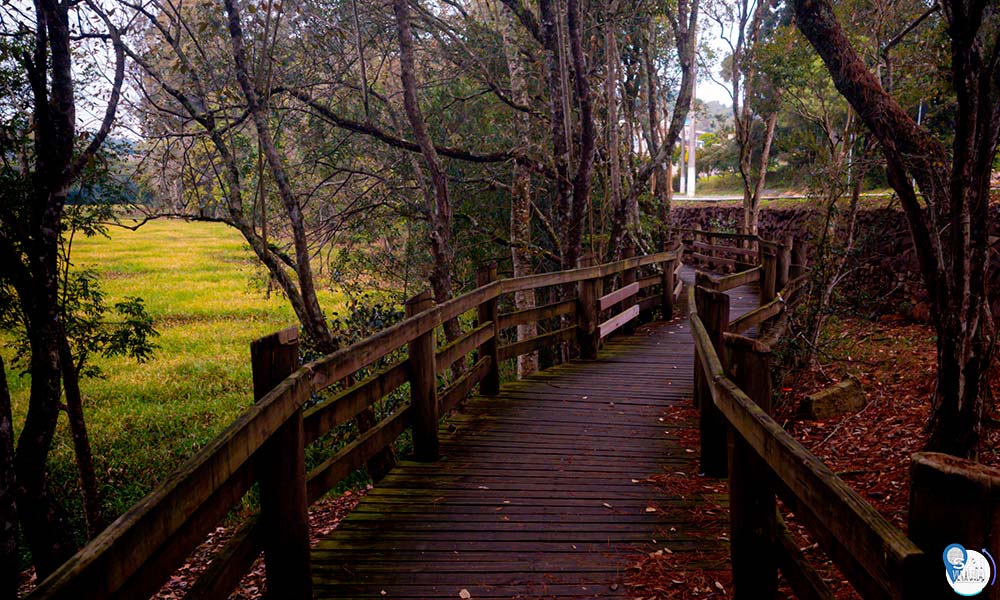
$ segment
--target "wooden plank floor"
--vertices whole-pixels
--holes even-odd
[[[622,577],[639,554],[665,547],[693,556],[725,533],[725,522],[716,523],[720,536],[693,535],[686,522],[690,500],[669,496],[641,481],[653,474],[696,469],[696,454],[680,445],[675,421],[664,418],[679,405],[691,402],[693,347],[685,318],[641,327],[635,335],[611,338],[596,361],[574,361],[504,386],[498,398],[474,398],[441,429],[443,459],[435,463],[401,462],[312,553],[316,598],[458,598],[464,589],[474,598],[628,598]],[[733,317],[757,306],[756,293],[747,287],[731,291]],[[693,279],[690,269],[684,272],[685,281]]]

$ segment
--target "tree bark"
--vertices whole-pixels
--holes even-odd
[[[625,220],[621,227],[633,232],[638,220],[638,197],[633,205],[626,206],[623,199],[620,162],[620,147],[619,116],[617,90],[619,75],[618,67],[619,63],[616,34],[616,1],[606,0],[604,34],[605,70],[604,90],[605,94],[607,146],[609,205],[613,207],[615,218]]]
[[[425,121],[418,101],[414,54],[414,43],[409,14],[409,6],[407,0],[394,0],[393,8],[397,23],[397,37],[400,50],[400,76],[403,89],[404,109],[430,174],[434,203],[429,209],[431,217],[431,251],[433,259],[430,280],[436,303],[443,303],[452,297],[451,273],[454,261],[454,253],[451,243],[452,212],[447,179],[436,150],[427,131]],[[444,325],[447,340],[455,340],[461,335],[458,322],[452,319]]]
[[[81,487],[85,516],[89,538],[95,537],[106,526],[102,514],[102,508],[97,479],[94,467],[93,456],[86,425],[79,382],[79,374],[68,342],[63,335],[60,345],[60,358],[67,413]]]
[[[762,0],[753,4],[753,14],[749,12],[751,4],[744,1],[740,3],[737,18],[738,33],[731,58],[730,77],[732,88],[734,128],[739,154],[738,166],[743,185],[743,217],[741,232],[745,234],[756,234],[758,227],[759,203],[767,168],[767,160],[761,160],[762,168],[755,173],[752,166],[753,144],[753,133],[756,115],[750,104],[760,97],[760,89],[751,89],[751,82],[757,81],[754,55],[766,13],[771,5],[771,0]],[[765,135],[762,149],[763,159],[768,157],[777,115],[773,110],[765,122]]]
[[[745,154],[741,153],[746,159],[746,171],[741,161],[741,172],[748,175],[744,177],[743,232],[756,235],[758,231],[760,202],[765,186],[771,147],[774,135],[778,113],[772,112],[766,121],[764,136],[762,145],[759,165],[755,179],[751,174],[749,165],[751,156],[750,148],[746,150]]]
[[[554,226],[561,238],[561,265],[567,264],[568,249],[565,236],[570,220],[570,180],[568,135],[564,105],[564,92],[561,57],[564,51],[560,42],[557,19],[560,18],[552,0],[538,0],[541,25],[541,37],[545,55],[544,61],[549,98],[550,118],[549,117],[552,143],[552,156],[555,173],[555,199],[550,212]]]
[[[657,229],[655,233],[658,248],[665,248],[668,241],[668,235],[667,230],[670,224],[670,212],[673,196],[672,179],[670,166],[672,162],[672,146],[668,160],[654,167],[653,180],[654,192],[657,199]],[[659,92],[656,74],[656,68],[651,55],[651,39],[643,47],[643,61],[642,66],[646,82],[647,117],[649,123],[647,141],[650,155],[654,157],[658,153],[660,146]]]
[[[428,169],[434,194],[434,204],[431,208],[431,248],[434,259],[431,280],[436,302],[442,302],[451,297],[451,270],[454,257],[450,242],[452,213],[447,180],[436,150],[430,139],[418,101],[412,32],[409,17],[409,7],[406,1],[394,0],[393,7],[397,22],[397,35],[400,51],[400,76],[403,88],[404,109]]]
[[[295,264],[305,319],[304,327],[322,352],[327,353],[337,350],[336,344],[319,303],[311,263],[311,254],[305,229],[304,217],[271,134],[266,111],[253,84],[246,62],[244,47],[244,39],[240,15],[234,0],[224,0],[228,18],[228,23],[237,80],[242,91],[257,133],[258,141],[269,166],[270,172],[287,215],[295,251]]]
[[[998,40],[984,31],[995,17],[996,5],[981,1],[969,3],[946,0],[941,3],[951,41],[952,82],[957,105],[952,156],[948,156],[942,144],[917,124],[879,82],[849,42],[828,0],[795,0],[796,23],[826,64],[835,84],[879,142],[886,160],[889,182],[898,195],[906,215],[925,286],[929,294],[937,336],[937,374],[929,425],[929,449],[970,458],[977,456],[984,405],[989,392],[986,377],[993,355],[995,329],[989,305],[986,277],[989,267],[989,177],[1000,134],[1000,70]],[[927,208],[921,203],[911,181],[916,180]]]
[[[532,239],[531,229],[532,203],[530,172],[524,165],[515,164],[513,168],[513,178],[511,190],[510,237],[513,277],[527,276],[534,272],[531,254],[528,249]],[[511,94],[515,102],[525,106],[530,102],[524,66],[515,45],[509,20],[517,17],[500,14],[500,27],[510,79]],[[530,147],[530,123],[528,114],[519,111],[515,116],[515,125],[523,152]],[[518,376],[523,377],[538,370],[538,352],[519,355],[517,362]],[[534,290],[523,290],[514,293],[515,306],[519,311],[536,307]],[[517,340],[525,340],[537,335],[537,323],[533,322],[517,325]]]
[[[44,316],[49,314],[48,306],[36,306],[33,312],[37,317],[28,332],[31,351],[31,366],[32,380],[28,413],[19,437],[15,457],[15,466],[17,482],[17,502],[19,516],[38,577],[43,578],[53,571],[76,551],[65,512],[52,496],[48,487],[47,458],[59,414],[60,384],[61,370],[58,345],[58,309],[47,323]]]
[[[564,247],[563,264],[564,269],[576,268],[582,252],[582,241],[586,211],[590,201],[595,147],[595,129],[589,83],[587,79],[588,69],[582,45],[583,14],[578,0],[567,0],[567,11],[568,39],[572,58],[574,86],[579,107],[580,134],[580,152],[572,187],[573,191],[570,219],[565,234],[566,243]]]
[[[18,586],[18,519],[15,495],[16,481],[14,466],[14,439],[11,400],[7,383],[5,367],[2,357],[0,357],[0,598],[16,598]]]
[[[45,577],[73,553],[75,548],[65,516],[48,489],[47,460],[58,417],[61,392],[59,342],[62,338],[59,304],[58,244],[68,189],[84,164],[91,159],[105,138],[113,121],[124,68],[119,45],[114,84],[104,121],[98,133],[75,159],[76,128],[69,4],[48,0],[35,2],[36,23],[33,54],[22,59],[32,92],[35,159],[30,207],[26,211],[26,223],[19,223],[14,234],[4,231],[0,240],[3,246],[18,248],[13,254],[18,264],[5,265],[5,269],[18,272],[13,283],[25,318],[31,356],[30,370],[32,377],[28,412],[18,440],[14,460],[17,484],[16,501],[23,530],[39,577]],[[11,240],[10,235],[20,235],[22,239]]]

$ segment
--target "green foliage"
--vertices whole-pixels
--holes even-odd
[[[106,514],[111,519],[123,513],[181,463],[204,446],[253,403],[249,354],[250,341],[297,322],[289,304],[278,296],[267,297],[249,282],[255,261],[236,232],[220,224],[162,220],[148,223],[136,231],[112,227],[105,236],[78,237],[73,245],[74,270],[89,270],[98,274],[111,322],[128,318],[114,310],[115,305],[141,293],[145,311],[156,322],[158,350],[143,363],[127,356],[91,353],[88,364],[98,368],[104,377],[87,380],[82,390],[87,421]],[[62,418],[55,437],[50,462],[52,486],[73,517],[74,529],[84,532],[71,437]],[[30,377],[11,373],[11,390],[16,428],[27,412]],[[323,304],[335,310],[343,304],[343,295],[321,291]],[[12,335],[0,331],[0,352],[8,360]]]

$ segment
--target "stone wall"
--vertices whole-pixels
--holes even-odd
[[[900,209],[861,209],[858,215],[856,234],[856,251],[848,263],[849,275],[838,291],[840,299],[863,314],[898,313],[923,322],[930,321],[930,311],[905,217]],[[765,239],[783,240],[788,233],[810,242],[822,227],[822,211],[804,208],[761,209],[760,216],[760,233]],[[686,207],[682,205],[672,208],[672,224],[677,227],[736,231],[742,218],[742,209],[738,206]],[[994,315],[1000,315],[1000,271],[995,262],[991,271],[991,296],[994,300]],[[991,219],[995,235],[1000,236],[1000,206],[993,204]]]

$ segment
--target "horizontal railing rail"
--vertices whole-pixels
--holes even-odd
[[[814,571],[777,511],[778,498],[862,597],[904,599],[947,597],[940,571],[940,556],[949,540],[941,511],[949,494],[961,489],[964,500],[981,505],[983,490],[1000,482],[1000,471],[995,470],[985,479],[981,467],[964,460],[961,469],[933,454],[915,454],[911,495],[910,534],[919,533],[921,544],[896,527],[771,417],[770,352],[787,325],[786,310],[806,284],[800,261],[784,263],[792,268],[778,291],[768,294],[767,289],[781,279],[779,261],[765,261],[759,266],[721,277],[697,271],[696,284],[688,289],[688,315],[695,344],[696,403],[700,411],[702,469],[709,475],[730,477],[731,557],[735,592],[739,597],[776,598],[779,569],[795,594],[801,598],[834,598],[828,583]],[[756,280],[762,290],[760,307],[730,321],[728,296],[722,292]],[[755,339],[739,335],[754,327],[768,328]],[[777,247],[777,252],[788,252],[787,244]]]
[[[435,306],[426,292],[408,300],[406,319],[361,341],[297,368],[297,333],[285,331],[263,339],[254,362],[255,389],[267,390],[239,419],[45,580],[28,597],[32,599],[135,598],[151,596],[255,485],[259,483],[261,514],[246,520],[229,542],[215,553],[210,567],[188,591],[191,598],[227,597],[263,550],[269,588],[285,599],[310,598],[307,508],[350,474],[383,454],[409,428],[416,460],[436,460],[438,417],[461,403],[477,386],[481,395],[498,394],[501,363],[524,354],[566,345],[576,347],[583,358],[595,358],[602,338],[633,321],[643,311],[659,306],[669,319],[679,298],[681,247],[675,246],[668,251],[564,271],[499,280],[495,265],[479,270],[476,289]],[[306,472],[304,449],[355,419],[404,386],[409,387],[409,401],[398,404],[379,421],[360,427],[358,436]],[[517,292],[539,293],[548,287],[554,289],[554,301],[532,308],[499,313],[500,300]],[[436,342],[438,327],[455,318],[468,329],[439,349]],[[526,323],[546,324],[549,329],[527,339],[515,339],[505,331]]]

